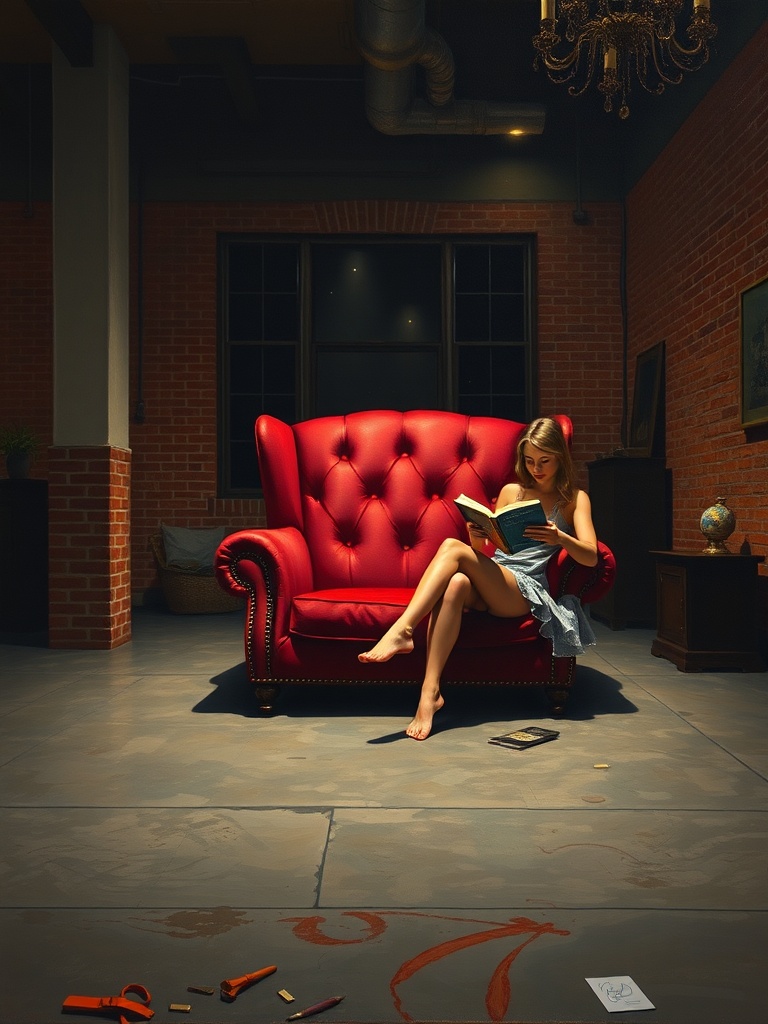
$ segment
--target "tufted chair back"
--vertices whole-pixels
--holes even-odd
[[[315,589],[342,587],[414,587],[441,541],[448,536],[466,537],[466,529],[452,499],[462,492],[493,508],[503,484],[516,479],[514,468],[517,442],[527,425],[507,420],[432,410],[403,412],[380,410],[308,420],[290,426],[266,414],[258,418],[255,431],[268,528],[293,527],[304,535],[311,555]],[[570,445],[572,432],[570,418],[557,416]]]

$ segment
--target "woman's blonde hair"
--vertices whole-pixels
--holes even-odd
[[[559,423],[550,417],[541,417],[531,422],[518,442],[515,469],[518,480],[526,488],[534,487],[535,483],[525,463],[525,446],[528,441],[541,450],[558,457],[558,469],[555,479],[555,485],[564,503],[570,503],[575,495],[575,470],[568,444]]]

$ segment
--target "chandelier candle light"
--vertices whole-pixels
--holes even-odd
[[[691,46],[684,46],[677,37],[676,21],[686,4],[686,0],[541,0],[540,33],[532,38],[536,53],[534,68],[543,63],[551,80],[559,84],[571,81],[568,92],[575,97],[584,93],[602,68],[602,78],[596,86],[604,95],[604,110],[611,113],[615,95],[620,95],[619,116],[622,120],[629,116],[628,96],[633,72],[644,91],[658,95],[662,94],[667,84],[680,84],[684,72],[698,70],[709,60],[709,43],[717,33],[717,27],[710,21],[710,0],[687,0],[691,7],[691,19],[686,31]],[[564,23],[564,36],[571,49],[558,56],[555,52],[563,40],[558,33],[558,16]]]

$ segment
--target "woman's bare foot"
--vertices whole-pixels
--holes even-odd
[[[406,735],[417,740],[424,740],[430,735],[434,714],[444,706],[444,699],[439,692],[435,697],[421,696],[415,717],[406,729]]]
[[[409,626],[400,627],[396,622],[384,635],[372,649],[358,655],[358,660],[365,663],[386,662],[396,655],[409,653],[414,649],[413,634],[413,628]]]

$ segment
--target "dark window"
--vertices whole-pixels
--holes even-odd
[[[481,415],[490,415],[525,421],[531,416],[533,390],[530,315],[530,245],[523,243],[484,243],[456,241],[454,248],[454,340],[457,350],[456,407],[463,412]]]
[[[266,243],[254,241],[232,241],[222,246],[220,259],[222,343],[220,394],[220,493],[229,494],[255,491],[260,486],[253,434],[255,420],[261,413],[269,413],[292,423],[297,419],[298,358],[300,335],[300,296],[299,291],[300,245],[296,243]]]
[[[471,414],[500,416],[525,421],[533,415],[532,240],[526,236],[487,240],[387,238],[262,239],[239,235],[220,238],[220,494],[258,494],[259,481],[253,434],[256,417],[265,412],[287,421],[373,408],[447,408]]]
[[[312,344],[390,344],[417,343],[439,345],[442,335],[442,246],[438,244],[386,244],[362,243],[354,245],[343,244],[314,244],[310,246],[312,293]]]

